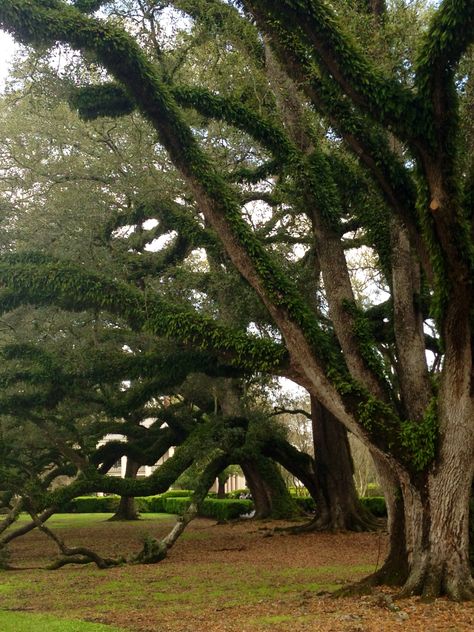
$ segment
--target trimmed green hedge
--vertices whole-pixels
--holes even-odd
[[[242,495],[246,495],[250,493],[249,489],[245,488],[236,490],[229,492],[225,496],[229,499],[240,499],[241,494]]]
[[[120,497],[113,495],[108,496],[84,496],[75,498],[62,507],[61,511],[67,513],[114,513],[118,508]],[[188,490],[170,490],[160,495],[145,497],[138,497],[135,499],[139,512],[146,513],[175,513],[166,511],[164,503],[166,499],[178,497],[189,498],[192,492]]]
[[[385,501],[384,497],[375,497],[364,497],[360,498],[362,505],[368,509],[374,516],[379,517],[387,517],[387,510]]]
[[[254,509],[253,502],[249,500],[223,499],[206,498],[202,503],[199,515],[202,517],[211,518],[220,521],[237,519],[241,515],[249,513]],[[164,512],[180,515],[184,514],[191,502],[191,498],[175,497],[163,499]]]
[[[186,490],[171,490],[161,495],[136,498],[137,507],[140,513],[165,513],[183,515],[190,503],[190,492]],[[235,519],[254,510],[253,502],[248,500],[205,498],[201,506],[200,516],[222,521]],[[118,507],[120,498],[116,496],[88,496],[75,498],[61,509],[66,513],[114,513]],[[175,495],[176,491],[180,492]]]
[[[176,497],[184,497],[188,498],[192,495],[193,491],[191,490],[187,490],[177,489],[175,490],[171,489],[159,495],[163,498]]]
[[[170,490],[160,495],[136,498],[137,507],[140,513],[168,513],[182,515],[189,505],[192,492],[188,490]],[[252,511],[254,507],[252,500],[234,498],[220,499],[208,496],[203,502],[200,513],[201,517],[207,517],[221,521],[235,519]],[[120,500],[118,496],[84,496],[73,499],[60,509],[66,513],[114,513],[117,509]],[[361,503],[377,517],[386,517],[387,513],[384,497],[365,497],[360,499]],[[315,501],[310,497],[292,496],[299,508],[306,513],[315,512]]]
[[[68,502],[68,503],[60,509],[66,513],[114,513],[117,509],[119,504],[120,498],[119,496],[105,496],[101,497],[95,496],[84,496],[82,497],[78,497]]]
[[[202,504],[200,514],[201,516],[214,519],[220,521],[237,519],[242,515],[250,513],[254,508],[253,501],[246,499],[216,499],[206,498]]]
[[[164,513],[168,513],[172,514],[183,515],[189,506],[191,501],[190,496],[186,497],[171,497],[162,499],[163,505],[163,509]]]

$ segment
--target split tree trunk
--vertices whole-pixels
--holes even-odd
[[[217,497],[219,499],[225,499],[226,497],[225,489],[225,485],[229,477],[226,474],[222,473],[217,477],[218,482]]]

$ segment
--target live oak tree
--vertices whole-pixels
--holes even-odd
[[[149,489],[163,491],[200,455],[205,458],[201,475],[197,482],[193,508],[156,550],[140,553],[140,561],[150,561],[149,557],[162,559],[192,517],[216,475],[227,465],[226,451],[219,448],[219,430],[208,419],[207,428],[187,406],[169,407],[165,411],[148,407],[141,411],[140,403],[148,401],[150,394],[170,386],[178,376],[164,367],[160,385],[156,369],[152,385],[147,381],[124,392],[119,388],[113,389],[110,380],[119,376],[136,377],[137,359],[118,354],[107,353],[107,370],[97,357],[92,359],[89,375],[80,367],[73,371],[64,367],[64,353],[61,357],[62,364],[49,352],[41,352],[37,346],[17,345],[5,349],[3,356],[6,365],[13,360],[17,367],[4,367],[2,378],[3,393],[0,401],[3,457],[0,483],[8,513],[1,526],[2,532],[16,519],[20,510],[27,510],[33,518],[31,522],[5,534],[0,539],[2,550],[11,540],[24,534],[35,527],[42,529],[56,541],[64,557],[55,567],[68,563],[93,561],[103,568],[117,562],[103,560],[92,551],[70,549],[43,524],[61,505],[58,500],[48,499],[53,482],[56,492],[65,491],[79,481],[94,474],[107,481],[104,476],[118,457],[124,454],[143,463],[152,464],[162,456],[171,445],[179,445],[189,439],[192,444],[170,461]],[[116,433],[128,438],[127,443],[112,440],[100,445],[99,441],[106,433]],[[146,416],[152,424],[145,428],[136,425],[136,419]],[[156,354],[147,364],[160,365],[160,357]],[[139,373],[146,375],[146,359],[140,363]],[[167,428],[161,428],[165,418],[168,423]],[[180,367],[188,364],[181,358]],[[73,499],[77,494],[72,493],[67,498]],[[60,481],[60,475],[70,477]]]
[[[170,2],[190,14],[197,23],[210,23],[218,31],[227,25],[225,52],[247,54],[252,74],[265,64],[264,40],[279,67],[304,95],[305,111],[313,134],[306,144],[291,120],[285,120],[272,97],[265,103],[259,90],[238,95],[214,93],[206,87],[177,85],[158,42],[135,36],[136,31],[93,13],[104,3],[8,0],[0,2],[0,23],[23,43],[49,45],[62,42],[94,59],[116,83],[100,82],[79,92],[74,105],[87,117],[138,111],[149,121],[182,180],[183,189],[218,237],[229,259],[261,299],[281,335],[281,343],[235,331],[197,313],[169,307],[157,294],[147,297],[131,287],[43,257],[12,256],[1,263],[4,308],[28,301],[78,308],[94,307],[118,313],[134,327],[232,354],[236,363],[258,370],[285,371],[370,448],[385,482],[393,549],[377,580],[397,579],[404,594],[420,593],[428,597],[444,594],[456,599],[472,598],[474,589],[468,558],[468,506],[474,467],[472,304],[473,252],[471,148],[461,115],[470,97],[469,50],[474,34],[474,5],[467,0],[444,0],[426,22],[417,47],[390,58],[380,49],[385,62],[380,71],[342,22],[348,16],[346,2],[244,0],[235,4],[211,0]],[[308,225],[314,264],[323,276],[327,312],[315,310],[312,296],[298,287],[290,256],[284,263],[242,213],[247,182],[261,183],[269,176],[266,192],[282,194],[285,211]],[[356,227],[376,252],[385,273],[390,299],[376,310],[366,310],[355,302],[344,252],[344,236]],[[210,160],[202,135],[182,111],[191,108],[207,119],[219,119],[249,135],[263,149],[238,168]],[[380,34],[391,21],[391,5],[361,2],[353,16],[355,24],[361,15]],[[430,376],[423,322],[429,316],[436,322],[436,352],[442,354],[442,362]],[[158,9],[151,3],[145,16],[148,21]]]
[[[92,356],[88,375],[84,368],[66,371],[62,354],[62,369],[50,352],[41,352],[37,346],[16,345],[5,349],[4,361],[16,361],[17,369],[5,366],[2,377],[3,395],[0,404],[2,428],[12,430],[1,433],[9,451],[3,455],[0,483],[10,512],[0,526],[2,531],[16,519],[21,509],[29,511],[33,521],[5,534],[0,540],[2,551],[10,541],[36,527],[41,529],[57,543],[62,555],[50,568],[58,568],[67,563],[94,563],[104,568],[126,560],[105,560],[89,549],[70,548],[43,523],[59,508],[58,497],[71,500],[79,492],[74,486],[92,484],[96,490],[116,491],[128,498],[144,492],[163,491],[190,465],[199,466],[192,507],[165,540],[133,557],[128,561],[155,562],[161,560],[196,512],[214,477],[231,462],[249,463],[253,481],[257,486],[255,500],[257,512],[262,508],[259,496],[281,486],[275,467],[265,455],[266,446],[271,445],[273,457],[279,461],[297,456],[302,460],[298,468],[311,478],[312,462],[300,454],[262,418],[223,418],[221,412],[214,410],[213,394],[200,395],[200,407],[175,394],[175,402],[162,406],[144,406],[152,395],[178,387],[182,377],[193,364],[181,356],[161,356],[155,353],[152,357],[138,359],[122,353]],[[139,465],[155,463],[171,445],[177,446],[177,457],[171,457],[165,468],[145,481],[108,479],[103,477],[117,458],[126,455]],[[287,496],[274,494],[269,513],[279,517],[288,516],[295,512]],[[153,378],[132,384],[128,390],[113,387],[112,378],[146,376],[147,366],[154,365]],[[114,440],[98,443],[105,433],[117,433],[128,440]],[[181,369],[174,373],[168,369],[176,360]],[[68,474],[72,479],[59,483],[58,476]],[[146,427],[136,425],[143,417],[149,421]],[[50,486],[54,481],[56,490],[51,494]],[[4,418],[9,411],[11,419]]]
[[[199,293],[199,306],[228,324],[245,327],[250,320],[260,327],[271,327],[267,316],[228,266],[224,253],[217,248],[215,239],[200,237],[199,225],[183,225],[163,215],[172,204],[161,209],[146,201],[158,186],[162,196],[171,197],[176,186],[171,173],[162,176],[151,168],[154,152],[148,129],[137,117],[117,123],[108,119],[86,126],[58,100],[68,88],[62,83],[55,85],[49,68],[35,58],[16,71],[16,88],[4,98],[2,152],[4,176],[1,184],[6,208],[13,197],[17,202],[11,212],[11,228],[4,233],[4,248],[27,249],[33,244],[36,249],[77,261],[86,260],[89,268],[108,269],[141,287],[159,286],[161,295],[165,284],[172,299],[181,303],[188,295],[193,301]],[[320,414],[313,419],[318,438],[316,452],[319,465],[315,466],[308,460],[300,462],[308,486],[317,501],[318,517],[308,526],[320,529],[362,529],[372,526],[358,502],[352,476],[352,464],[343,427],[336,423],[331,442],[326,440],[328,415],[319,407]],[[260,454],[256,461],[246,460],[243,466],[255,500],[257,517],[292,515],[295,511],[274,465]],[[132,497],[122,497],[116,518],[129,518],[138,515]],[[196,243],[205,248],[207,265],[195,261],[193,268],[183,262]],[[175,235],[168,246],[154,253],[148,249],[172,227]],[[227,406],[227,415],[240,414],[238,387],[236,383],[227,387],[237,393],[232,397],[222,396],[223,401],[234,402],[234,411]],[[127,476],[134,477],[140,464],[128,458]],[[280,249],[287,247],[285,233],[270,238]],[[89,334],[84,327],[78,334],[84,347],[88,336],[97,337],[97,332]],[[153,229],[144,228],[151,219],[158,224]],[[60,148],[58,154],[51,154],[51,143]],[[84,217],[83,208],[91,208],[91,213]],[[183,211],[175,204],[175,211],[182,217]],[[124,333],[123,344],[132,344]],[[17,86],[22,81],[27,83],[20,90]],[[72,343],[77,350],[78,335]],[[108,326],[118,328],[118,321]],[[286,467],[294,465],[286,459]]]

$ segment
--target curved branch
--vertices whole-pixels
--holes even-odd
[[[227,453],[222,453],[212,459],[201,474],[191,499],[191,502],[184,515],[179,517],[176,523],[168,534],[160,541],[155,540],[147,541],[141,552],[131,560],[142,563],[155,563],[164,559],[170,549],[176,542],[187,526],[198,514],[200,506],[207,494],[209,489],[221,471],[225,469],[232,461]]]
[[[37,526],[36,522],[33,519],[32,521],[16,529],[5,534],[0,540],[0,548],[3,547],[11,541],[28,533],[36,528]],[[43,523],[57,511],[57,507],[53,506],[46,509],[38,515],[38,519]]]
[[[17,519],[23,509],[23,499],[20,497],[16,497],[13,501],[12,505],[5,517],[0,523],[0,534],[7,530]],[[0,546],[2,546],[3,542],[0,542]]]
[[[202,445],[203,435],[203,429],[200,427],[195,430],[182,445],[178,446],[173,455],[168,459],[147,478],[138,480],[117,478],[101,475],[95,468],[91,468],[71,483],[46,495],[43,500],[44,504],[62,505],[77,496],[97,492],[113,493],[122,496],[147,496],[165,492],[177,478],[183,472],[192,464],[196,457],[196,453]]]

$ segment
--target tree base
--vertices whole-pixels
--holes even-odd
[[[444,569],[419,569],[417,568],[411,571],[410,575],[397,596],[397,598],[405,598],[413,596],[420,596],[423,602],[430,603],[440,597],[444,596],[453,601],[461,602],[474,600],[474,580],[469,570],[463,569],[456,573],[451,572],[448,575]]]
[[[127,515],[123,515],[115,514],[106,521],[118,521],[122,522],[129,521],[138,521],[141,519],[139,514],[136,514],[132,516]]]
[[[330,515],[317,515],[310,521],[302,525],[280,529],[294,535],[305,533],[318,532],[343,532],[347,531],[352,532],[371,532],[376,531],[382,527],[384,523],[366,512],[354,512],[334,520]]]

